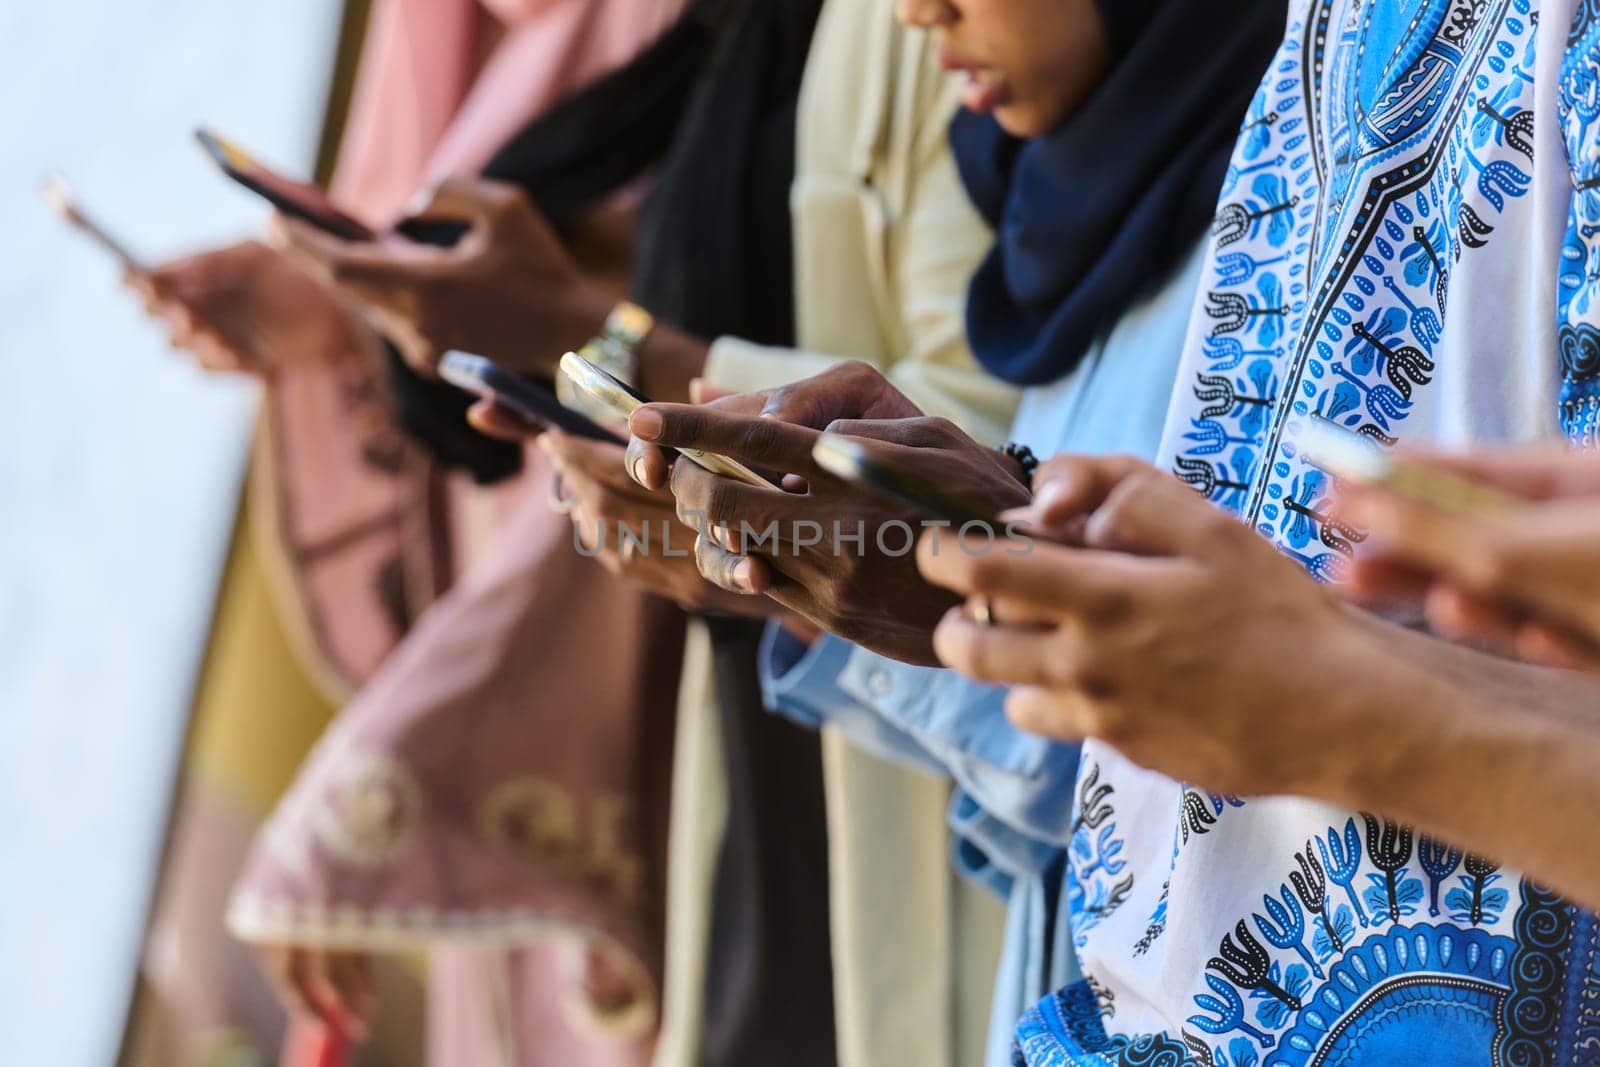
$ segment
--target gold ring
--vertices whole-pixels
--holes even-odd
[[[992,626],[994,622],[991,604],[987,597],[979,595],[974,595],[969,602],[969,609],[977,624],[984,627]]]

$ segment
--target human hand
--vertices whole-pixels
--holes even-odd
[[[811,377],[778,388],[741,394],[706,395],[708,387],[701,383],[700,394],[691,397],[697,403],[707,403],[721,411],[758,416],[819,430],[847,433],[851,430],[838,428],[845,421],[876,421],[922,417],[923,412],[871,365],[855,360],[837,365]],[[662,447],[636,437],[629,444],[628,468],[643,486],[665,487],[670,461]]]
[[[1062,739],[1101,738],[1138,764],[1218,791],[1243,794],[1319,791],[1339,762],[1328,759],[1347,705],[1358,706],[1366,690],[1345,680],[1381,685],[1383,649],[1347,608],[1259,536],[1170,476],[1131,459],[1062,456],[1041,471],[1061,485],[1059,502],[1030,509],[1056,521],[1080,517],[1081,547],[1037,541],[977,553],[919,545],[919,566],[928,580],[975,599],[945,615],[934,638],[941,661],[980,681],[1010,685],[1006,713],[1019,728]]]
[[[1381,485],[1349,482],[1341,486],[1332,513],[1370,533],[1356,555],[1345,594],[1366,605],[1420,604],[1431,627],[1443,636],[1555,666],[1600,670],[1600,457],[1561,449],[1499,450],[1453,455],[1414,453],[1403,458],[1407,463],[1434,467],[1496,488],[1527,501],[1494,511],[1455,514],[1414,500]]]
[[[389,235],[372,242],[343,241],[297,220],[278,218],[277,224],[289,251],[320,276],[366,308],[380,329],[393,339],[410,364],[430,374],[444,351],[455,348],[486,356],[510,370],[532,376],[553,377],[561,353],[577,347],[598,332],[619,295],[583,273],[557,234],[516,186],[480,179],[456,178],[440,183],[416,219],[465,221],[471,226],[455,245],[444,249]]]
[[[930,523],[914,509],[862,490],[819,469],[810,454],[822,430],[747,414],[716,403],[704,406],[650,404],[634,412],[629,428],[638,441],[665,447],[692,447],[728,456],[753,467],[784,473],[784,488],[754,486],[716,475],[686,460],[673,463],[669,482],[680,516],[701,531],[695,550],[701,574],[727,589],[751,595],[763,592],[815,625],[882,654],[914,663],[933,663],[931,631],[953,598],[919,580],[911,550],[917,530]],[[832,420],[828,431],[853,436],[878,459],[926,479],[997,513],[1029,498],[1005,457],[977,443],[947,420],[927,416],[879,421]]]
[[[693,550],[696,532],[679,521],[670,492],[640,488],[623,470],[623,447],[550,430],[539,436],[539,447],[550,457],[558,474],[556,490],[560,497],[552,503],[571,516],[580,546],[612,575],[679,604],[684,610],[764,617],[779,613],[779,606],[762,598],[730,593],[706,580],[697,569]]]
[[[258,961],[285,1009],[292,1015],[315,1019],[355,1041],[364,1039],[377,1012],[379,1002],[369,954],[363,952],[297,945],[269,944],[257,946]]]
[[[126,274],[124,283],[141,297],[148,312],[167,326],[173,346],[190,352],[204,368],[216,371],[252,373],[268,377],[287,366],[331,359],[372,342],[337,296],[279,252],[257,241],[247,241],[175,260],[141,274]]]

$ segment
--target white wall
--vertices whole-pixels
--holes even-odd
[[[6,1063],[98,1067],[112,1063],[138,953],[150,884],[193,681],[233,513],[252,403],[250,385],[208,378],[166,350],[163,337],[118,288],[115,265],[44,212],[35,189],[42,171],[60,169],[73,181],[84,204],[151,259],[252,228],[264,213],[208,168],[188,138],[196,122],[212,123],[275,162],[310,169],[341,8],[338,0],[12,0],[0,4],[0,393],[0,1056]]]

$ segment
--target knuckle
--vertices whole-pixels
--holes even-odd
[[[731,525],[739,516],[741,492],[736,484],[725,478],[713,478],[705,496],[705,512],[707,521],[719,525]]]
[[[751,422],[745,432],[744,445],[751,457],[759,461],[772,459],[778,452],[782,441],[782,423],[775,419],[756,419]]]

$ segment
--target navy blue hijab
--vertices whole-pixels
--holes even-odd
[[[959,111],[950,132],[956,162],[970,198],[996,231],[996,242],[972,280],[967,307],[968,338],[979,361],[998,378],[1024,386],[1055,382],[1073,370],[1099,335],[1178,266],[1211,220],[1235,139],[1265,67],[1281,40],[1287,12],[1284,0],[1096,0],[1107,30],[1112,63],[1105,78],[1079,111],[1052,133],[1022,141],[1005,133],[992,116]]]

